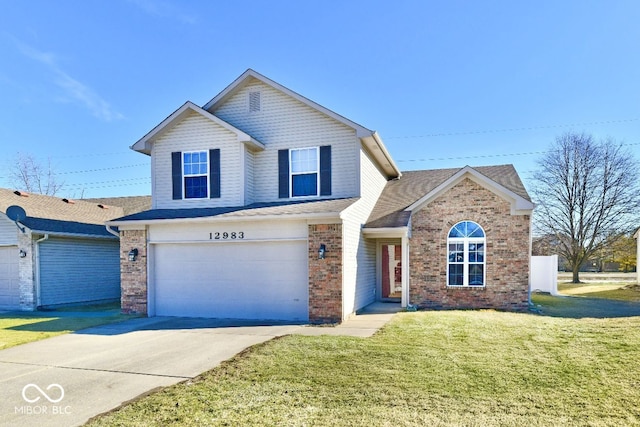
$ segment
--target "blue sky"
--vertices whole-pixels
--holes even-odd
[[[513,163],[527,184],[538,159],[559,134],[573,130],[623,141],[640,158],[640,2],[636,1],[395,1],[280,0],[262,1],[94,0],[18,1],[0,0],[0,148],[0,187],[10,187],[7,171],[17,152],[31,154],[44,163],[50,160],[64,186],[61,197],[99,197],[150,194],[149,158],[127,148],[187,100],[203,105],[249,67],[334,111],[379,132],[401,169],[406,170]]]

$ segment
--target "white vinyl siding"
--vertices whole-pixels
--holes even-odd
[[[0,212],[0,246],[5,245],[13,245],[17,244],[17,235],[18,229],[15,223],[9,219]]]
[[[359,182],[357,170],[359,141],[353,129],[338,122],[302,103],[254,79],[221,106],[214,114],[265,144],[266,150],[255,153],[254,190],[256,202],[281,201],[278,197],[278,150],[285,149],[326,146],[330,144],[332,152],[332,198],[359,196]],[[247,107],[248,92],[261,92],[261,110],[259,114],[249,113]]]
[[[19,266],[19,251],[17,246],[0,246],[0,309],[18,309],[20,301],[19,274],[18,270]]]
[[[245,190],[245,204],[250,204],[255,201],[254,184],[255,177],[254,175],[255,155],[250,151],[246,149],[243,144],[243,150],[245,162],[244,163],[244,170],[245,174],[244,176],[245,182],[244,186]]]
[[[344,269],[343,273],[344,289],[344,317],[375,301],[376,297],[376,241],[364,239],[362,235],[361,228],[368,218],[387,181],[383,175],[375,165],[363,147],[358,151],[360,159],[360,167],[362,195],[361,199],[348,208],[344,215],[343,232],[343,253]]]
[[[153,144],[152,154],[153,180],[153,204],[154,208],[193,208],[231,206],[238,206],[244,204],[244,184],[241,171],[243,161],[236,135],[197,113],[192,113]],[[215,148],[220,148],[221,166],[221,198],[212,198],[196,199],[173,200],[172,193],[172,175],[171,152],[189,152],[210,150]]]
[[[40,274],[40,305],[45,306],[111,300],[116,300],[120,298],[120,274],[119,241],[113,239],[105,240],[72,239],[51,237],[39,244]]]

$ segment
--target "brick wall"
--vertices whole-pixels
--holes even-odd
[[[530,215],[511,215],[509,203],[469,179],[461,182],[412,216],[412,237],[410,241],[410,303],[425,308],[455,309],[460,308],[490,308],[519,311],[528,309],[529,251]],[[485,255],[486,269],[486,286],[482,288],[451,288],[446,286],[447,276],[447,236],[452,226],[463,220],[473,221],[484,227],[486,239]]]
[[[123,313],[148,314],[147,309],[147,234],[146,230],[126,230],[120,232],[120,257],[121,279],[121,308]],[[137,248],[138,254],[136,261],[129,261],[128,255],[129,251],[134,248]]]
[[[20,297],[19,304],[20,310],[30,311],[35,310],[37,304],[35,290],[35,279],[34,274],[35,270],[36,256],[35,252],[36,248],[35,242],[30,232],[22,233],[18,232],[18,248],[25,251],[27,256],[23,258],[19,258],[18,268],[19,284],[19,291]]]
[[[308,225],[309,242],[308,246],[309,268],[309,322],[314,323],[336,323],[342,321],[342,224],[337,224]],[[318,259],[318,249],[322,243],[326,246],[325,259]]]

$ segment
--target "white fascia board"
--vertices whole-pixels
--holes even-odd
[[[334,212],[332,213],[314,213],[260,215],[261,216],[215,216],[192,218],[154,219],[150,220],[122,221],[108,221],[107,225],[112,226],[116,226],[120,229],[141,229],[147,225],[160,224],[183,223],[223,222],[241,222],[264,221],[295,220],[308,220],[309,223],[321,224],[332,223],[341,223],[340,212]]]
[[[409,227],[395,227],[373,228],[363,228],[362,231],[363,235],[368,238],[398,238],[409,237]]]
[[[168,131],[176,124],[180,122],[188,113],[192,111],[197,113],[217,124],[227,130],[237,135],[238,142],[244,143],[255,151],[261,151],[265,149],[265,145],[260,142],[249,135],[191,102],[189,100],[169,116],[142,138],[132,145],[130,148],[139,152],[150,155],[151,153],[151,143]]]
[[[37,234],[48,235],[54,237],[61,237],[82,238],[89,239],[112,240],[118,240],[118,238],[114,236],[99,235],[93,234],[72,233],[58,232],[53,232],[44,230],[30,229],[27,228],[32,235]]]
[[[465,166],[448,179],[435,188],[410,206],[404,210],[409,211],[419,210],[434,199],[460,182],[464,179],[468,178],[502,198],[510,202],[512,215],[524,215],[531,214],[535,207],[534,203],[530,202],[507,188],[483,175],[469,166]]]

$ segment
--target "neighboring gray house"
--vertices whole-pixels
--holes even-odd
[[[40,307],[46,307],[118,300],[120,295],[119,238],[106,229],[105,222],[125,214],[123,208],[99,203],[40,195],[0,188],[0,309],[23,310],[34,310]],[[10,206],[20,206],[26,213],[27,217],[16,223],[5,214]]]
[[[121,232],[122,310],[150,315],[274,319],[317,323],[342,321],[371,302],[393,300],[428,308],[491,308],[526,311],[528,304],[531,215],[534,206],[512,165],[408,172],[401,173],[378,134],[249,69],[202,107],[188,101],[131,146],[133,150],[151,157],[152,209],[108,222]]]

